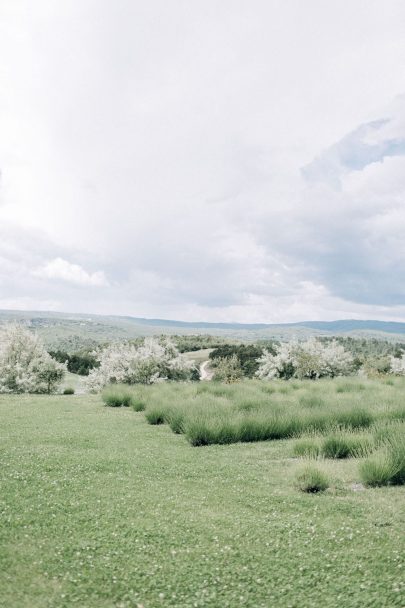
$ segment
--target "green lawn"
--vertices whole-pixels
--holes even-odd
[[[0,396],[0,400],[1,440],[1,498],[0,606],[10,608],[59,608],[77,606],[82,608],[177,607],[227,607],[248,606],[252,608],[324,607],[404,607],[405,601],[403,561],[405,546],[405,492],[403,487],[364,489],[359,485],[358,460],[322,461],[321,465],[333,482],[324,494],[308,495],[295,490],[294,479],[303,462],[292,458],[294,440],[191,447],[183,435],[175,435],[167,425],[148,426],[144,413],[127,408],[105,408],[98,396]]]

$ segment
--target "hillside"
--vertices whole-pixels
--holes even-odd
[[[403,341],[405,333],[405,323],[389,322],[374,320],[341,320],[326,322],[314,321],[280,324],[253,324],[190,322],[171,320],[82,314],[36,311],[24,311],[2,310],[0,314],[0,324],[12,321],[22,322],[36,330],[48,346],[73,350],[83,346],[93,346],[111,341],[163,334],[174,335],[207,334],[247,341],[253,341],[272,338],[277,339],[307,338],[311,336],[346,335],[355,337],[376,338],[394,341]]]

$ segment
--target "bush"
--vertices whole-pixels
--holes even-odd
[[[63,395],[73,395],[75,393],[75,389],[72,387],[66,387],[63,391]]]
[[[0,334],[0,393],[55,393],[63,379],[66,371],[66,366],[54,360],[48,353],[36,335],[20,325],[11,324],[1,329]]]
[[[188,360],[184,355],[180,355],[175,346],[168,340],[159,340],[152,338],[146,338],[141,346],[127,343],[110,345],[99,354],[99,367],[91,370],[86,382],[88,389],[92,392],[97,392],[110,383],[124,383],[129,385],[138,384],[150,385],[163,380],[185,380],[198,379],[199,374],[194,363]]]
[[[296,482],[297,486],[301,491],[309,493],[317,493],[325,491],[329,486],[328,478],[323,472],[316,468],[312,466],[308,466],[298,474],[296,478]]]
[[[71,354],[62,350],[57,350],[55,351],[49,351],[49,353],[53,358],[61,363],[67,363],[67,371],[80,375],[87,376],[91,370],[99,365],[99,364],[95,357],[89,352],[78,352]]]
[[[243,371],[238,357],[235,354],[230,356],[212,360],[212,365],[215,371],[214,370],[213,381],[224,382],[230,384],[239,380],[243,378]]]
[[[292,377],[300,379],[316,379],[324,377],[333,377],[353,374],[354,368],[354,360],[351,354],[345,351],[344,347],[335,340],[326,343],[313,338],[303,342],[292,341],[288,343],[283,343],[274,347],[275,353],[265,349],[262,356],[258,361],[259,367],[256,374],[259,378],[270,380],[276,378],[288,379]]]

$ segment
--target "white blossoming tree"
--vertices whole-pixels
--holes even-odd
[[[391,356],[390,359],[390,369],[392,374],[399,375],[405,375],[405,353],[403,353],[401,357],[397,357]]]
[[[183,355],[181,355],[173,343],[167,340],[163,341],[152,338],[146,338],[143,345],[137,347],[128,343],[118,344],[112,344],[100,352],[97,356],[100,366],[91,370],[86,383],[89,391],[97,392],[109,383],[144,384],[150,384],[167,379],[176,380],[190,380],[199,378],[198,368]]]
[[[292,377],[302,379],[306,378],[311,379],[349,375],[353,372],[353,356],[334,340],[328,344],[314,338],[304,342],[293,341],[288,343],[283,343],[276,347],[276,355],[265,350],[262,357],[258,359],[259,365],[257,376],[262,379],[270,380],[274,378],[281,378],[288,379]]]
[[[67,366],[56,361],[50,356],[37,336],[19,324],[10,324],[0,329],[0,393],[52,393],[56,391],[64,376]]]

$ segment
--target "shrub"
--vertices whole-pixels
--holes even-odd
[[[55,361],[48,353],[36,335],[32,333],[21,325],[11,324],[2,329],[0,335],[0,393],[55,393],[66,373],[66,365]]]
[[[292,377],[300,379],[306,378],[311,379],[349,375],[354,372],[354,361],[352,355],[345,350],[336,340],[326,343],[316,339],[311,339],[304,342],[293,341],[288,343],[283,343],[274,347],[275,353],[264,349],[262,357],[258,359],[259,367],[256,374],[259,378],[268,380],[278,378],[288,379]]]
[[[237,356],[234,354],[230,356],[212,360],[212,364],[214,368],[213,380],[230,384],[239,380],[243,377],[243,372],[240,361]]]
[[[316,468],[312,466],[308,466],[299,473],[296,478],[296,482],[297,486],[301,491],[309,493],[318,493],[326,490],[329,486],[328,478],[323,472]]]
[[[73,395],[75,393],[75,389],[72,387],[66,387],[63,391],[63,395]]]
[[[391,356],[390,359],[390,370],[392,374],[399,375],[405,375],[405,353],[402,353],[400,357]]]
[[[104,349],[98,357],[99,367],[91,370],[87,379],[87,387],[92,392],[96,392],[110,383],[141,384],[152,384],[166,379],[181,380],[187,380],[196,379],[199,375],[195,364],[179,353],[175,346],[168,340],[159,340],[152,338],[145,338],[143,345],[126,344],[113,344]]]
[[[53,358],[61,363],[67,363],[67,370],[72,373],[85,376],[89,374],[90,370],[99,365],[94,355],[89,352],[78,352],[71,354],[62,350],[57,350],[55,351],[49,351],[49,353]]]

